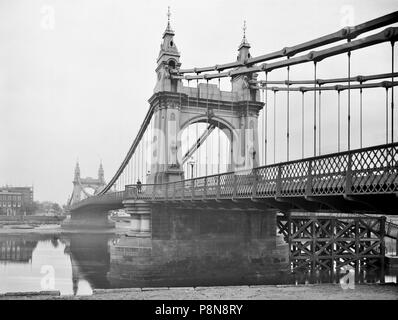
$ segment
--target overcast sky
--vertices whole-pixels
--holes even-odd
[[[181,55],[182,67],[198,67],[234,61],[241,41],[243,20],[247,20],[247,37],[252,47],[252,56],[263,54],[318,37],[339,30],[348,21],[358,24],[398,9],[397,0],[320,1],[316,0],[300,1],[242,1],[220,0],[182,1],[72,0],[0,0],[0,185],[35,185],[35,200],[49,200],[65,203],[71,192],[75,161],[79,158],[82,176],[96,176],[100,160],[104,166],[106,180],[110,179],[124,157],[148,109],[147,101],[152,94],[156,79],[155,70],[162,35],[167,23],[167,6],[171,5],[171,24],[176,34],[175,41]],[[353,54],[352,75],[390,72],[391,54],[388,43],[359,55]],[[332,59],[319,68],[319,77],[343,76],[346,71],[346,60]],[[366,132],[367,144],[383,143],[383,131],[374,129],[377,125],[370,108]],[[312,78],[312,68],[297,66],[292,69],[291,79]],[[270,79],[284,79],[286,71],[270,74]],[[376,97],[384,103],[382,90],[379,95],[371,96],[372,108]],[[324,149],[332,151],[334,144],[330,143]],[[330,133],[326,132],[325,140],[331,139]]]

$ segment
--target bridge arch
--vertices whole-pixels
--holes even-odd
[[[187,119],[181,124],[180,129],[181,132],[188,128],[191,125],[198,123],[206,123],[214,125],[219,129],[222,130],[227,129],[230,135],[232,136],[236,128],[233,125],[233,124],[225,119],[218,116],[214,116],[210,118],[209,118],[205,115],[195,115]]]

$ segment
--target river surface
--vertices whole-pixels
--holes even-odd
[[[0,293],[51,290],[59,290],[62,295],[91,295],[93,289],[100,288],[175,286],[200,286],[254,284],[297,284],[337,282],[341,276],[332,280],[326,274],[301,272],[292,274],[283,263],[276,263],[271,266],[248,259],[250,248],[226,238],[198,240],[154,240],[146,238],[127,237],[113,234],[46,234],[0,235]],[[383,279],[387,282],[396,282],[396,275],[382,274],[377,271],[363,275],[358,281],[364,283],[377,283]],[[258,266],[267,272],[257,270]]]

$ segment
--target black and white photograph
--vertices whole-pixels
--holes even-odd
[[[5,305],[13,300],[125,300],[131,310],[135,301],[147,302],[145,319],[171,318],[240,317],[269,300],[290,300],[298,304],[304,300],[398,300],[398,41],[398,2],[394,0],[249,0],[145,0],[0,0],[0,305]]]

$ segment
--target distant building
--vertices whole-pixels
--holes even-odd
[[[31,214],[33,209],[33,187],[12,187],[6,186],[4,187],[0,187],[0,214],[5,215],[11,216]]]

